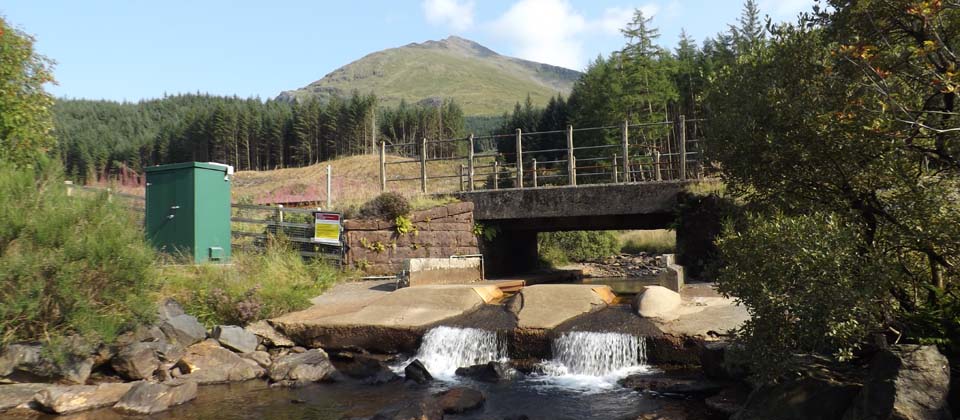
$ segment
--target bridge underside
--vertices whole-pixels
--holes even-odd
[[[535,268],[538,260],[537,232],[584,230],[658,229],[670,227],[673,222],[678,197],[688,182],[658,182],[590,185],[570,187],[545,187],[533,189],[516,189],[494,190],[459,193],[458,199],[474,202],[474,218],[478,222],[498,230],[496,238],[484,247],[486,271],[491,276],[521,273]]]

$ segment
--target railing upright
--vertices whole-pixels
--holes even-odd
[[[426,166],[427,154],[427,139],[422,137],[421,146],[420,160],[421,180],[421,192],[426,194],[427,188],[427,170]]]
[[[573,126],[568,124],[567,129],[567,145],[568,165],[569,185],[576,186],[576,168],[574,151],[573,138]]]
[[[687,175],[686,170],[687,165],[686,146],[686,121],[684,115],[680,115],[679,119],[680,131],[679,145],[680,161],[680,174],[679,178],[681,181],[686,180]]]
[[[522,189],[523,187],[523,175],[522,152],[522,132],[520,128],[516,128],[516,174],[517,180],[516,187]]]
[[[469,137],[468,164],[468,173],[469,191],[474,191],[475,177],[474,165],[475,155],[474,157],[475,149],[475,143],[474,134],[471,133]]]
[[[533,188],[537,188],[538,186],[538,175],[537,160],[533,158],[532,163],[532,176]]]
[[[622,129],[621,150],[622,155],[623,159],[622,163],[623,167],[622,169],[624,177],[628,183],[630,179],[629,156],[629,120],[624,120]],[[616,162],[613,166],[616,167]]]
[[[386,161],[385,142],[381,140],[380,145],[380,180],[381,192],[385,192],[387,187],[386,165]]]

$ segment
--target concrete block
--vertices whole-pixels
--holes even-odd
[[[404,268],[409,274],[409,286],[448,284],[464,284],[477,282],[482,280],[481,262],[479,258],[412,258],[405,261]]]

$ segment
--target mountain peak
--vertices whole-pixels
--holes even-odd
[[[333,96],[349,96],[351,92],[374,93],[383,105],[394,106],[402,100],[413,103],[432,98],[452,98],[460,104],[467,115],[499,115],[512,109],[514,104],[522,101],[529,95],[536,105],[542,105],[558,94],[569,94],[574,82],[581,74],[576,71],[501,55],[474,41],[453,35],[441,40],[430,40],[375,52],[337,69],[305,87],[280,93],[278,99],[299,100],[315,97],[325,100]]]

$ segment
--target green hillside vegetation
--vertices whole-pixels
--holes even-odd
[[[363,94],[375,94],[385,106],[396,106],[403,100],[412,103],[435,101],[436,98],[452,98],[460,104],[467,115],[499,115],[529,95],[535,104],[543,106],[557,94],[567,95],[581,73],[572,70],[500,55],[474,42],[456,37],[450,37],[441,41],[429,41],[373,53],[338,69],[306,87],[281,93],[280,98],[303,100],[314,97],[326,100],[334,96],[345,97],[355,90]]]

